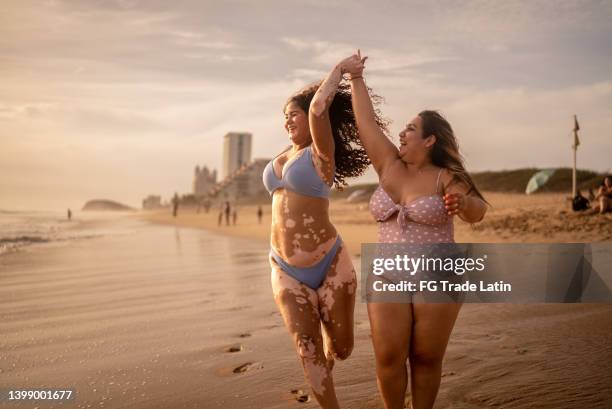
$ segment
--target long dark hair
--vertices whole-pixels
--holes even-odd
[[[340,190],[347,185],[345,178],[356,177],[362,175],[371,163],[360,140],[352,105],[352,99],[349,84],[341,83],[338,87],[336,94],[329,108],[329,117],[335,145],[335,168],[334,183],[336,188]],[[294,101],[304,112],[308,114],[311,102],[321,83],[319,82],[307,86],[289,98],[284,107]],[[384,133],[388,134],[387,128],[389,121],[383,118],[377,107],[382,100],[380,96],[373,94],[372,89],[368,88],[375,110],[375,120]]]
[[[476,186],[473,180],[465,168],[463,158],[459,151],[459,147],[451,125],[440,113],[434,110],[425,110],[418,114],[423,123],[423,137],[425,138],[431,135],[436,135],[436,140],[431,152],[431,159],[434,165],[448,170],[452,176],[451,184],[459,182],[465,184],[468,188],[468,194],[472,193],[487,203],[483,196]]]

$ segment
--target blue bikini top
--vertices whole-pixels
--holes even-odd
[[[313,164],[311,146],[308,146],[300,156],[287,166],[281,179],[277,177],[274,171],[273,163],[274,159],[268,163],[263,172],[263,183],[271,196],[276,189],[284,188],[298,193],[307,196],[327,198],[329,194],[330,188],[322,179],[316,171]]]

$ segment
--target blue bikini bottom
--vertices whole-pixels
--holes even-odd
[[[342,242],[339,234],[335,243],[328,253],[315,265],[308,267],[297,267],[289,264],[273,249],[271,249],[270,254],[271,256],[281,268],[286,273],[300,282],[315,290],[319,288],[325,279],[328,270],[336,254],[339,247]]]

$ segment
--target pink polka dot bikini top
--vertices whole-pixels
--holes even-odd
[[[439,192],[439,184],[442,168],[436,181],[436,194],[418,197],[406,205],[394,203],[387,193],[379,186],[373,194],[369,203],[370,212],[378,223],[378,241],[390,243],[449,243],[454,242],[453,218],[447,214],[443,199]],[[397,213],[396,219],[391,217]]]

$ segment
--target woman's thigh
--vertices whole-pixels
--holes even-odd
[[[317,290],[322,323],[334,347],[334,351],[340,359],[349,355],[353,345],[353,327],[354,309],[357,283],[355,271],[347,248],[343,242],[339,247],[327,273],[325,280]]]
[[[378,364],[384,366],[394,365],[401,361],[405,364],[410,347],[413,321],[412,303],[369,303],[367,306],[375,355]]]
[[[414,303],[413,308],[414,322],[413,327],[412,342],[410,351],[411,359],[416,359],[434,362],[442,360],[453,328],[460,309],[462,304],[458,303],[449,303],[445,304],[433,303]]]
[[[291,277],[280,268],[272,258],[270,262],[272,268],[271,275],[271,282],[275,301],[283,317],[285,323],[290,333],[295,334],[297,333],[320,334],[320,318],[318,296],[316,292],[304,284]]]

